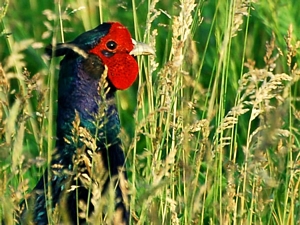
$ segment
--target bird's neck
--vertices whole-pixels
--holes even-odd
[[[57,143],[56,145],[60,152],[65,152],[66,155],[73,154],[76,149],[82,147],[84,144],[82,140],[84,138],[94,138],[96,141],[98,149],[108,144],[112,144],[118,141],[118,135],[120,131],[120,123],[115,101],[115,90],[101,90],[99,79],[92,77],[84,71],[80,64],[76,66],[76,63],[72,74],[68,73],[64,74],[60,74],[59,80],[57,126]],[[86,132],[85,134],[80,134],[81,131]],[[88,137],[82,137],[82,135],[90,136]]]

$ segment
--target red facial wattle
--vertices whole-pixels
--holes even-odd
[[[137,77],[138,73],[138,65],[136,61],[133,56],[129,54],[132,50],[134,46],[132,42],[131,36],[127,28],[119,23],[115,22],[112,23],[108,34],[101,38],[100,42],[92,49],[88,52],[98,56],[107,67],[108,69],[108,79],[116,89],[123,90],[129,88],[133,84]]]

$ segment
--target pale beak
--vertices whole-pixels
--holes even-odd
[[[142,42],[138,42],[133,39],[132,40],[134,46],[133,50],[128,54],[136,56],[141,55],[155,55],[155,53],[154,49],[147,44],[146,44]]]

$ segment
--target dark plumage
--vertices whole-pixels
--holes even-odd
[[[57,133],[56,150],[53,155],[49,171],[47,170],[36,186],[30,197],[26,202],[29,209],[23,211],[21,221],[26,224],[32,219],[35,224],[48,224],[49,210],[56,208],[60,214],[67,217],[70,224],[83,224],[90,220],[99,224],[104,222],[116,224],[129,224],[129,203],[127,189],[127,179],[125,169],[125,158],[118,135],[120,131],[120,122],[115,102],[115,90],[128,88],[136,79],[138,71],[138,66],[133,55],[152,54],[153,50],[149,46],[133,41],[127,29],[119,23],[104,23],[94,29],[81,34],[73,41],[66,44],[59,44],[54,47],[50,46],[45,49],[50,56],[65,56],[60,65],[60,71],[58,85]],[[110,190],[114,190],[114,212],[112,217],[109,213],[110,195]],[[46,204],[51,202],[52,206],[48,207],[48,215]],[[62,218],[60,222],[64,223],[66,218]],[[51,201],[47,198],[51,196]]]

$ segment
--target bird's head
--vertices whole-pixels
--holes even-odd
[[[114,23],[110,23],[110,27],[108,33],[100,39],[99,43],[93,48],[89,52],[89,53],[97,55],[108,68],[107,76],[109,80],[113,85],[117,89],[122,90],[127,88],[131,86],[136,79],[138,74],[138,66],[136,60],[134,56],[141,55],[154,54],[154,51],[147,45],[143,43],[139,43],[132,39],[130,34],[126,27],[119,23],[115,22]]]
[[[133,40],[127,28],[118,22],[107,22],[109,23],[104,23],[95,28],[80,35],[72,42],[56,45],[54,55],[52,46],[48,47],[48,54],[56,56],[66,55],[71,51],[83,56],[84,58],[88,58],[91,54],[96,56],[102,61],[100,62],[108,68],[107,77],[110,83],[118,90],[124,90],[131,86],[136,79],[138,74],[138,65],[135,56],[140,55],[146,55],[155,54],[153,48],[146,44]]]

